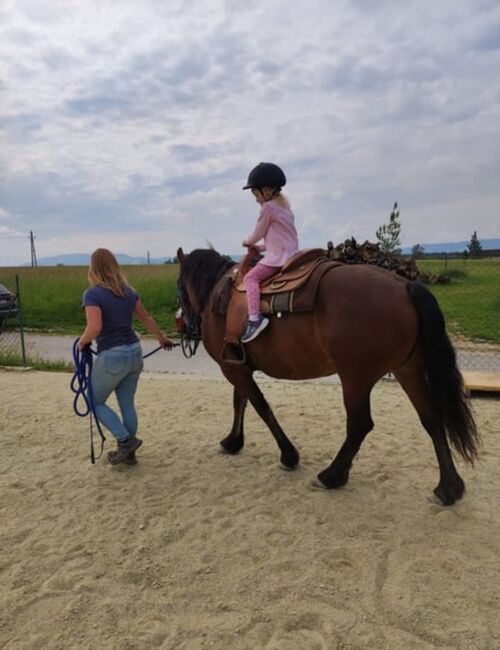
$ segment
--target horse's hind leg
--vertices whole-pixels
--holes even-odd
[[[363,389],[343,383],[343,394],[347,417],[347,433],[345,441],[331,465],[317,476],[318,486],[329,488],[339,488],[347,483],[352,462],[365,437],[373,428],[370,409],[370,396],[371,388]]]
[[[244,416],[248,398],[240,394],[236,388],[234,388],[233,395],[233,402],[234,416],[232,428],[230,432],[220,443],[224,451],[230,454],[236,454],[243,448],[244,442],[244,429],[243,431]]]
[[[437,420],[433,412],[432,405],[425,377],[423,362],[417,349],[403,366],[394,373],[416,410],[423,426],[432,439],[440,470],[440,480],[438,486],[434,489],[434,493],[444,505],[451,505],[462,497],[465,491],[465,486],[455,467],[446,435],[443,425]]]

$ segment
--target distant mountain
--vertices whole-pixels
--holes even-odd
[[[38,260],[38,265],[43,266],[55,266],[59,265],[72,266],[88,266],[90,259],[90,254],[84,253],[76,253],[40,258]],[[450,253],[463,252],[471,241],[467,241],[436,243],[422,243],[418,242],[423,248],[425,253]],[[116,258],[121,265],[147,265],[148,261],[146,256],[138,257],[131,256],[124,254],[116,254]],[[480,239],[483,250],[500,249],[500,239]],[[150,258],[149,264],[154,265],[163,264],[167,262],[172,262],[173,257],[164,257],[160,258]],[[403,254],[411,254],[411,247],[405,247],[401,249]],[[241,255],[231,254],[230,256],[235,262],[239,261]]]
[[[77,253],[73,254],[67,254],[49,257],[40,258],[37,260],[39,266],[55,266],[59,265],[70,266],[88,266],[90,262],[90,254],[82,253],[80,254]],[[148,264],[147,257],[135,257],[124,254],[115,254],[116,257],[120,265],[144,265]],[[149,263],[153,265],[163,264],[172,261],[172,257],[164,257],[162,258],[150,258]]]
[[[424,253],[452,253],[463,252],[467,247],[471,240],[466,241],[441,243],[434,243],[430,244],[418,242],[424,250]],[[487,250],[500,249],[500,239],[482,239],[480,241],[483,250]],[[401,249],[403,254],[411,254],[412,247],[406,247]]]

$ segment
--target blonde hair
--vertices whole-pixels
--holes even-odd
[[[125,291],[128,286],[127,279],[120,269],[118,262],[112,252],[107,249],[99,248],[92,253],[90,263],[88,274],[88,279],[90,286],[98,285],[107,288],[119,297],[125,297]]]
[[[291,206],[290,202],[286,196],[279,190],[277,192],[270,188],[263,188],[259,191],[261,191],[264,198],[266,202],[271,201],[275,201],[279,205],[284,208],[290,208]]]
[[[273,200],[281,206],[281,207],[290,209],[291,205],[289,199],[285,195],[280,192],[271,200]]]

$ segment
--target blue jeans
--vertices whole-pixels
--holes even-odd
[[[143,368],[142,350],[139,342],[128,345],[122,345],[114,347],[99,353],[93,363],[91,379],[92,379],[93,399],[98,420],[113,434],[118,441],[123,441],[137,434],[138,420],[134,403],[134,399],[140,374]],[[113,391],[116,393],[122,420],[105,402]]]

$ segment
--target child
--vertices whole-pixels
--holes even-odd
[[[286,178],[282,170],[275,164],[262,162],[250,172],[247,183],[243,190],[250,188],[261,208],[255,231],[243,241],[243,246],[256,249],[260,252],[265,252],[265,256],[245,275],[244,282],[246,290],[249,316],[246,329],[241,339],[241,343],[247,343],[255,339],[269,325],[269,319],[262,315],[260,309],[260,285],[262,281],[276,273],[299,248],[297,232],[294,223],[294,216],[287,198],[281,194],[281,189],[286,183]],[[263,238],[265,245],[256,245]]]
[[[117,439],[117,450],[108,453],[109,462],[114,465],[124,461],[128,464],[136,464],[135,453],[143,441],[136,437],[138,422],[134,402],[139,376],[143,368],[142,350],[137,336],[132,327],[133,315],[137,316],[157,339],[162,348],[172,349],[172,342],[161,331],[155,321],[145,309],[138,295],[128,284],[114,256],[109,250],[100,248],[92,253],[88,276],[90,287],[83,293],[83,304],[86,314],[87,325],[78,343],[81,351],[95,339],[97,343],[97,356],[93,364],[91,376],[95,409],[100,423],[104,424]],[[105,402],[114,390],[121,413],[121,419]]]

